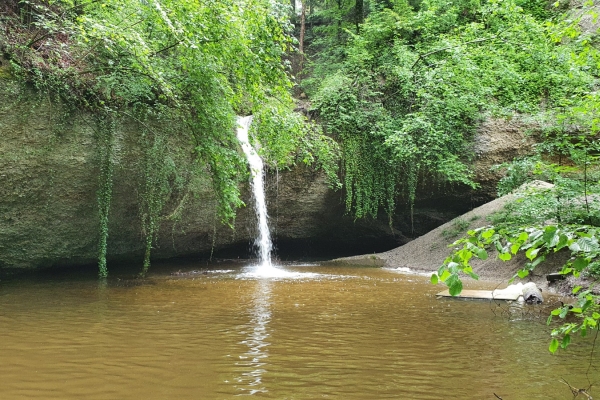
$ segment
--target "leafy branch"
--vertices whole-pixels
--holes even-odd
[[[473,258],[484,260],[488,258],[487,248],[497,250],[497,257],[503,261],[508,261],[518,254],[524,254],[527,260],[523,268],[514,275],[509,282],[517,278],[525,278],[543,262],[548,254],[563,251],[570,251],[571,256],[559,272],[564,275],[571,274],[578,276],[586,271],[589,266],[600,261],[600,228],[586,225],[572,225],[566,226],[549,225],[541,227],[525,227],[514,229],[496,229],[492,225],[468,231],[466,236],[449,245],[455,248],[450,256],[446,258],[442,266],[431,277],[431,283],[443,282],[448,286],[451,295],[456,296],[462,291],[461,275],[478,279],[471,264]],[[598,329],[600,317],[600,297],[590,289],[584,290],[580,287],[573,288],[573,294],[579,294],[576,305],[567,305],[552,311],[547,321],[549,325],[555,315],[564,320],[570,314],[575,316],[578,322],[569,322],[552,331],[552,339],[549,349],[553,353],[560,347],[565,348],[571,343],[571,333],[579,332],[583,337],[587,335],[588,330]]]

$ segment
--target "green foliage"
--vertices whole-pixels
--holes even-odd
[[[98,249],[99,249],[98,257],[99,277],[106,278],[108,274],[106,262],[107,248],[107,244],[109,232],[108,225],[110,208],[112,197],[114,162],[115,134],[115,125],[116,123],[114,115],[108,113],[99,118],[97,135],[100,163],[99,188],[97,194],[97,201],[99,213],[100,229],[99,227],[100,236]]]
[[[333,63],[331,53],[317,53],[314,81],[308,81],[306,89],[315,91],[313,106],[318,112],[326,132],[341,142],[347,208],[357,216],[375,215],[381,207],[389,213],[394,210],[396,198],[401,194],[412,205],[417,185],[425,181],[474,186],[469,168],[470,142],[476,126],[484,115],[512,115],[518,113],[546,114],[547,110],[564,105],[566,100],[589,92],[594,82],[589,63],[577,65],[570,58],[575,44],[556,45],[553,27],[545,21],[538,4],[528,3],[521,7],[512,1],[489,2],[425,0],[416,5],[402,0],[387,5],[375,3],[358,34],[347,29],[339,57]]]
[[[159,121],[167,128],[159,134],[144,128],[144,183],[140,189],[140,214],[146,242],[145,270],[149,264],[152,243],[160,224],[160,213],[169,195],[174,167],[169,160],[165,148],[169,135],[180,134],[181,129],[168,128],[169,123],[183,126],[188,134],[198,166],[197,173],[210,175],[218,201],[218,214],[223,222],[232,223],[237,207],[243,206],[238,187],[245,166],[235,134],[235,114],[255,114],[258,128],[253,135],[263,144],[263,153],[270,165],[281,167],[295,162],[299,146],[306,146],[299,153],[303,159],[324,167],[331,178],[335,173],[335,149],[332,143],[292,112],[293,104],[289,91],[292,85],[284,59],[293,42],[286,6],[267,0],[217,0],[201,3],[191,0],[112,0],[77,2],[69,0],[11,0],[1,5],[0,34],[0,50],[10,56],[13,74],[74,109],[87,111],[101,121],[124,117],[140,121]],[[99,146],[101,165],[99,199],[101,234],[99,254],[100,274],[106,275],[106,243],[112,183],[112,130],[100,127]],[[306,145],[314,140],[315,154]]]
[[[539,159],[534,157],[523,157],[525,158],[516,159],[511,162],[501,164],[495,167],[494,170],[501,170],[504,172],[504,176],[500,180],[498,184],[498,196],[503,196],[513,191],[522,185],[535,179],[533,172],[535,166]]]
[[[460,274],[475,277],[470,263],[473,257],[487,259],[487,248],[496,249],[499,259],[507,261],[520,252],[528,260],[512,279],[525,278],[552,253],[569,251],[571,256],[562,268],[561,273],[597,277],[600,263],[600,231],[598,227],[600,210],[598,178],[597,174],[598,160],[589,154],[597,152],[597,142],[588,139],[592,134],[575,136],[575,140],[562,132],[558,141],[555,137],[547,138],[541,147],[541,153],[535,158],[516,161],[507,166],[508,177],[500,183],[500,189],[511,190],[520,183],[537,175],[554,183],[554,187],[542,188],[531,185],[515,193],[516,200],[508,204],[505,209],[491,218],[494,225],[469,231],[467,236],[452,243],[453,251],[431,280],[445,282],[450,288],[452,293],[459,293]],[[594,294],[589,288],[582,291],[580,287],[573,292],[579,292],[577,303],[574,307],[565,306],[552,312],[548,319],[549,325],[555,315],[565,320],[570,314],[575,316],[577,322],[567,322],[552,331],[553,339],[548,349],[553,353],[560,347],[564,349],[570,344],[572,334],[578,332],[585,337],[589,330],[598,329],[600,296]],[[547,163],[542,158],[559,157],[559,163]]]
[[[600,222],[598,216],[600,212],[600,203],[597,196],[600,192],[600,188],[597,184],[588,186],[586,191],[588,198],[587,204],[584,194],[583,184],[580,180],[572,178],[558,177],[553,181],[555,186],[550,188],[538,189],[534,187],[527,189],[523,192],[517,192],[515,201],[506,205],[504,209],[489,217],[490,221],[495,225],[503,227],[511,226],[540,225],[549,222],[568,224],[587,223],[591,222],[596,225]]]
[[[599,226],[600,205],[598,198],[600,192],[598,171],[599,167],[598,122],[597,112],[599,104],[593,91],[585,96],[567,96],[557,99],[559,106],[549,115],[553,122],[545,126],[542,143],[538,146],[536,156],[500,166],[506,169],[506,177],[500,182],[499,193],[506,193],[534,178],[540,178],[553,183],[554,187],[541,189],[532,186],[516,193],[517,199],[498,214],[490,218],[495,225],[467,232],[467,236],[456,241],[452,246],[457,246],[438,271],[432,282],[441,280],[454,287],[461,274],[472,275],[471,257],[486,258],[488,253],[483,254],[481,249],[494,248],[502,261],[509,261],[515,254],[522,253],[528,260],[512,279],[525,278],[552,253],[569,251],[571,256],[562,268],[561,273],[566,274],[596,276],[600,262]],[[576,305],[563,307],[552,311],[548,319],[548,325],[556,315],[563,320],[572,314],[577,322],[567,322],[552,331],[552,340],[548,349],[553,353],[560,347],[564,349],[570,344],[572,335],[577,332],[586,337],[588,330],[598,329],[600,296],[594,294],[590,288],[577,287],[572,292],[578,296]],[[570,62],[575,69],[591,71],[596,75],[595,66],[590,60],[598,58],[598,53],[579,29],[577,19],[556,24],[549,23],[548,35],[557,43],[563,38],[579,39],[572,44]],[[541,118],[548,119],[548,113]]]
[[[549,351],[553,353],[557,350],[559,346],[564,350],[571,342],[571,335],[577,333],[584,337],[588,335],[588,331],[598,329],[600,320],[600,296],[593,294],[591,290],[581,290],[581,286],[573,289],[573,294],[577,295],[576,303],[572,306],[566,305],[560,308],[553,310],[547,321],[547,325],[551,324],[553,317],[557,316],[563,320],[569,316],[575,316],[578,322],[573,322],[565,323],[552,331],[553,338],[549,347]]]
[[[461,274],[477,279],[470,262],[474,257],[484,260],[489,256],[485,248],[496,249],[501,260],[508,261],[519,252],[524,254],[528,261],[515,275],[511,280],[527,277],[535,268],[543,262],[548,254],[560,251],[570,251],[571,257],[561,269],[561,274],[572,274],[576,276],[586,272],[590,265],[596,265],[600,259],[600,230],[596,227],[581,225],[548,225],[539,227],[504,228],[498,229],[492,226],[484,227],[469,231],[467,236],[456,241],[451,245],[455,249],[431,279],[432,283],[443,282],[449,287],[451,294],[456,295],[462,291]],[[565,306],[552,312],[548,320],[549,325],[554,315],[564,319],[569,313],[575,315],[579,322],[570,322],[552,331],[553,338],[549,351],[555,352],[558,347],[557,337],[563,338],[560,344],[563,349],[570,344],[570,333],[579,332],[585,337],[588,330],[598,328],[600,296],[593,294],[591,290],[586,290],[579,293],[577,305],[573,307]],[[576,288],[575,294],[582,288]]]
[[[389,148],[377,138],[382,135],[381,130],[389,129],[384,116],[385,110],[381,104],[374,103],[369,99],[373,94],[368,87],[361,87],[359,82],[356,86],[345,76],[335,75],[328,79],[324,90],[314,99],[314,103],[324,118],[328,121],[325,126],[329,134],[342,143],[342,150],[344,182],[347,194],[346,203],[348,209],[354,207],[356,217],[375,216],[380,206],[387,207],[389,211],[393,210],[395,191],[395,175],[401,172],[401,168],[407,164],[407,160],[402,164],[396,162]]]
[[[141,140],[144,151],[143,160],[143,183],[140,191],[139,206],[142,225],[142,231],[146,245],[142,274],[146,273],[150,265],[151,250],[159,228],[162,217],[161,213],[171,194],[174,186],[179,190],[183,184],[182,179],[178,175],[177,166],[167,152],[168,146],[168,138],[164,132],[153,130],[143,130]]]

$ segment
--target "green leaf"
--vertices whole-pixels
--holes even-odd
[[[494,235],[495,231],[494,229],[489,229],[485,231],[480,236],[484,239],[488,239],[492,237]]]
[[[512,257],[510,253],[500,253],[497,257],[503,261],[509,261]]]
[[[555,251],[561,250],[563,248],[567,245],[568,241],[569,240],[567,236],[563,234],[560,234],[559,236],[559,240],[555,247]]]
[[[522,279],[528,276],[529,275],[529,271],[527,270],[521,270],[517,272],[517,275]]]
[[[438,279],[439,281],[438,275],[434,273],[435,274],[432,274],[430,279],[431,283],[435,285],[438,284]]]
[[[459,250],[456,254],[463,265],[466,265],[472,257],[473,256],[473,252],[467,248],[475,245],[468,243],[466,248]]]
[[[446,269],[447,269],[445,265],[443,265],[439,267],[437,272],[438,276],[441,276]],[[447,259],[443,262],[447,262],[449,260]]]
[[[439,276],[440,281],[444,282],[452,275],[449,271],[445,270],[440,277]]]
[[[561,348],[565,349],[570,343],[571,342],[571,338],[569,334],[565,334],[567,335],[564,335],[563,340],[562,338]]]
[[[527,240],[529,236],[527,232],[522,232],[519,236],[517,240],[522,243],[526,241],[528,241]]]
[[[467,272],[467,275],[471,277],[473,279],[477,280],[479,279],[479,275],[478,275],[473,272]]]
[[[560,309],[559,317],[564,319],[566,316],[569,310],[570,309],[566,306]]]
[[[545,256],[543,256],[536,258],[531,264],[531,268],[534,268],[545,260]]]
[[[476,248],[476,250],[474,252],[478,258],[482,260],[486,260],[488,257],[488,253],[482,248]]]
[[[589,262],[586,258],[581,257],[577,257],[573,262],[572,265],[574,269],[580,272],[585,268],[588,266]]]
[[[510,250],[513,255],[517,253],[521,246],[521,245],[517,243],[510,245]]]
[[[529,260],[533,260],[537,255],[540,250],[540,248],[531,248],[526,251],[526,256]]]
[[[559,273],[563,275],[567,275],[573,272],[573,268],[565,266],[564,265],[562,269]]]
[[[451,295],[452,296],[456,296],[461,293],[463,286],[462,281],[461,281],[458,279],[452,283],[449,288],[449,292]]]
[[[480,279],[479,278],[479,276],[473,272],[473,270],[471,266],[469,266],[465,268],[464,267],[463,272],[472,278],[476,280]]]
[[[573,294],[577,294],[582,288],[582,286],[577,286],[573,288],[572,291]]]
[[[569,245],[569,249],[573,252],[577,252],[581,250],[581,249],[578,243],[576,242],[574,242]]]
[[[461,265],[455,262],[450,262],[449,264],[448,262],[447,269],[451,271],[455,269]]]
[[[582,252],[590,252],[598,250],[598,243],[596,242],[591,238],[587,237],[579,238],[576,242]]]
[[[550,225],[551,226],[547,226],[544,230],[544,233],[542,237],[545,243],[550,247],[552,247],[558,243],[559,239],[559,235],[556,233],[558,229],[556,226]]]
[[[551,342],[549,347],[549,351],[554,354],[558,348],[559,347],[559,343],[557,339],[555,338],[553,338]]]

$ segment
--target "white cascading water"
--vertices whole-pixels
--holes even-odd
[[[271,255],[272,245],[268,223],[268,218],[264,188],[264,174],[263,161],[249,142],[248,133],[249,128],[252,121],[252,116],[237,117],[237,137],[246,156],[251,170],[251,186],[255,202],[255,211],[257,216],[258,222],[259,235],[255,242],[258,249],[259,263],[260,268],[265,269],[272,269]]]

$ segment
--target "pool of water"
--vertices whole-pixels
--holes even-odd
[[[289,273],[272,279],[254,275],[239,264],[222,264],[206,269],[190,264],[164,267],[142,280],[112,278],[103,284],[91,277],[64,276],[59,279],[18,278],[0,282],[0,399],[229,399],[239,396],[278,399],[496,399],[494,393],[504,399],[565,399],[573,397],[561,378],[578,387],[586,387],[592,340],[578,341],[566,351],[554,356],[548,353],[549,329],[545,324],[547,309],[507,309],[488,302],[437,299],[435,294],[444,288],[430,285],[426,277],[379,269],[330,267],[311,265],[284,267]],[[598,362],[593,362],[589,374],[598,381]],[[176,269],[201,271],[192,274],[170,275]]]

